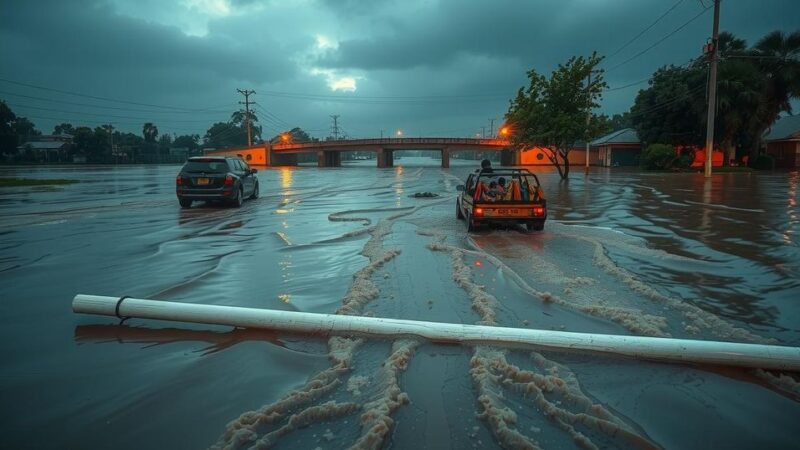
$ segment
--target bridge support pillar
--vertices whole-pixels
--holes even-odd
[[[518,149],[510,148],[506,148],[501,151],[501,166],[517,166],[521,165],[521,153]]]
[[[393,151],[390,149],[382,148],[377,151],[377,168],[388,168],[393,167]]]
[[[448,147],[444,147],[441,151],[441,167],[444,168],[449,168],[450,166],[450,148]]]
[[[269,152],[269,157],[268,166],[276,167],[277,166],[298,166],[298,154],[281,154],[273,152]]]
[[[317,152],[318,167],[341,167],[341,153],[336,151],[321,151],[323,150]]]

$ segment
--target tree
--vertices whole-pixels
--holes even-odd
[[[275,136],[268,141],[271,143],[283,143],[288,141],[291,142],[308,142],[312,140],[310,136],[303,130],[299,127],[296,127],[287,132],[281,133]]]
[[[520,88],[505,117],[510,129],[510,140],[520,150],[534,146],[542,147],[550,160],[556,167],[562,179],[568,179],[570,169],[568,155],[577,141],[591,139],[598,136],[607,124],[596,115],[592,114],[588,130],[586,124],[587,114],[591,108],[597,107],[603,90],[607,86],[603,79],[603,71],[594,71],[602,58],[594,53],[589,57],[572,57],[564,64],[560,64],[548,79],[534,70],[528,71],[529,84],[527,88]],[[587,86],[585,80],[592,74],[591,84]]]
[[[26,142],[32,139],[33,137],[41,135],[41,132],[36,129],[35,124],[28,119],[23,117],[18,117],[12,124],[12,128],[17,135],[21,142]]]
[[[185,135],[177,136],[171,144],[175,147],[181,148],[183,147],[188,148],[190,152],[195,150],[199,148],[199,144],[200,136],[195,134],[196,135]]]
[[[791,112],[791,100],[800,97],[800,31],[789,34],[777,31],[765,36],[749,49],[745,41],[725,32],[720,34],[718,43],[719,55],[717,94],[717,116],[715,122],[715,142],[727,152],[726,163],[735,157],[736,148],[749,148],[753,157],[757,156],[763,134],[783,112]],[[631,118],[640,138],[646,143],[665,143],[703,146],[706,132],[706,111],[707,57],[701,56],[686,67],[665,66],[657,70],[648,88],[639,92],[631,112]]]
[[[155,143],[158,135],[158,130],[156,126],[150,122],[146,122],[143,126],[142,132],[145,142],[150,143]]]
[[[53,134],[57,135],[62,134],[66,134],[73,135],[75,131],[75,129],[72,124],[66,123],[62,123],[60,124],[55,126],[53,132]]]
[[[258,118],[253,111],[249,111],[249,116],[246,111],[239,110],[232,114],[230,123],[241,129],[245,134],[244,146],[247,142],[246,137],[246,123],[245,119],[249,117],[251,129],[251,138],[253,143],[261,142],[261,137],[262,129],[258,124]]]
[[[705,69],[699,65],[688,67],[664,66],[655,72],[647,89],[640,90],[630,111],[630,119],[640,139],[645,143],[662,143],[676,145],[702,145],[705,138],[705,104],[704,93],[706,78]]]
[[[0,153],[14,154],[17,152],[18,138],[12,127],[13,123],[16,121],[17,117],[4,101],[0,101]]]
[[[760,147],[760,139],[763,134],[778,118],[782,112],[792,113],[791,100],[800,97],[800,49],[800,30],[787,34],[780,31],[775,31],[766,35],[754,45],[753,54],[760,58],[753,59],[756,63],[764,78],[761,94],[761,101],[755,115],[758,119],[750,128],[750,134],[755,137],[751,146],[751,155],[756,156]]]
[[[228,122],[216,122],[207,131],[204,137],[204,145],[208,147],[218,148],[233,147],[246,145],[246,133],[234,125]]]

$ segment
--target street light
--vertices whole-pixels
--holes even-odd
[[[507,137],[510,133],[510,130],[508,126],[502,126],[500,130],[500,134],[505,137],[506,135]]]
[[[396,136],[399,137],[401,137],[403,135],[403,131],[399,129],[396,132]]]
[[[287,143],[290,141],[291,137],[292,136],[288,133],[283,133],[282,132],[281,137],[282,142]]]

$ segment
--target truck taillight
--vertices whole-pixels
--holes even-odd
[[[229,186],[233,185],[234,184],[234,180],[232,176],[227,174],[224,180],[224,185]]]
[[[476,217],[481,216],[483,216],[484,212],[483,208],[475,208],[475,215]]]
[[[545,213],[545,208],[543,207],[534,207],[533,210],[533,215],[536,216],[543,216]]]
[[[176,178],[176,185],[181,185],[183,184],[183,180],[181,176],[179,174]]]

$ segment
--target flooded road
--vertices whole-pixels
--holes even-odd
[[[717,174],[710,182],[698,174],[655,174],[602,170],[561,183],[552,171],[540,173],[551,211],[543,233],[526,234],[514,229],[481,230],[469,235],[454,213],[455,189],[473,165],[439,169],[435,159],[405,157],[392,169],[376,169],[371,161],[337,169],[289,168],[260,170],[261,197],[238,209],[200,205],[185,211],[178,206],[173,185],[178,166],[112,167],[0,168],[0,176],[79,179],[73,186],[0,189],[0,334],[2,417],[0,447],[7,448],[367,448],[797,448],[800,387],[797,374],[672,365],[580,354],[435,344],[408,339],[380,340],[310,336],[133,319],[120,326],[109,318],[74,315],[69,308],[73,295],[80,293],[302,311],[561,330],[800,345],[800,214],[797,203],[798,173]],[[425,190],[441,195],[435,199],[409,197]]]

